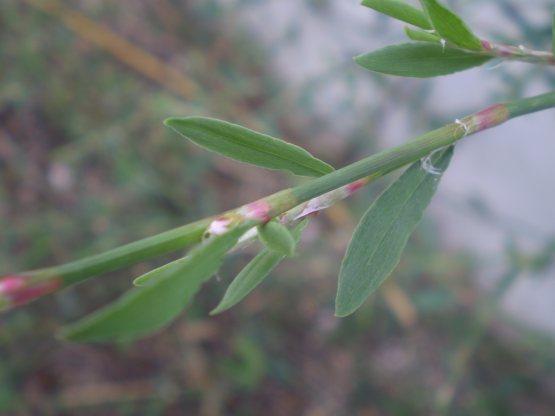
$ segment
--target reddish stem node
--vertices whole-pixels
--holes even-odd
[[[52,279],[40,282],[34,282],[30,277],[17,275],[11,274],[0,279],[0,309],[6,309],[14,306],[18,306],[32,301],[42,296],[58,290],[63,286],[60,279]]]

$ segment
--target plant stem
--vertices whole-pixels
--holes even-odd
[[[128,244],[103,253],[54,267],[42,269],[32,272],[38,281],[56,277],[62,277],[65,286],[78,282],[91,276],[128,266],[148,258],[171,252],[199,241],[206,228],[211,222],[211,218],[206,218],[174,229],[169,231]]]
[[[517,46],[511,46],[492,43],[488,41],[482,40],[482,46],[487,54],[498,58],[521,61],[534,64],[555,65],[555,58],[553,52],[531,50],[521,45]]]
[[[425,157],[435,150],[452,144],[464,137],[492,127],[518,116],[555,107],[555,91],[543,95],[492,106],[420,136],[404,144],[388,149],[294,188],[287,189],[218,216],[206,218],[172,230],[96,255],[62,265],[18,274],[10,274],[0,279],[0,310],[28,302],[44,295],[100,274],[137,263],[153,257],[171,252],[201,241],[203,235],[214,221],[230,220],[235,221],[252,220],[259,224],[281,215],[286,216],[286,222],[325,208],[337,201],[348,196],[365,184],[399,168]]]
[[[536,112],[555,107],[555,92],[545,94],[528,98],[517,100],[507,103],[507,107],[509,114],[509,118],[512,118]]]

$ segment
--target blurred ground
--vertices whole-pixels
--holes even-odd
[[[387,144],[376,138],[386,136],[392,144],[446,121],[445,111],[468,111],[530,90],[509,69],[485,75],[494,87],[458,108],[421,104],[446,102],[441,85],[371,76],[357,69],[350,57],[364,51],[349,42],[366,37],[366,49],[378,46],[378,39],[400,37],[401,30],[386,19],[370,20],[370,12],[357,5],[314,0],[302,2],[288,20],[278,13],[280,1],[127,1],[5,2],[0,5],[0,273],[55,264],[116,246],[238,205],[295,183],[293,178],[234,163],[199,150],[163,128],[161,121],[167,116],[199,114],[230,120],[298,143],[338,167]],[[186,316],[156,336],[132,345],[91,346],[62,343],[54,339],[56,329],[117,297],[134,278],[165,259],[111,274],[0,317],[0,415],[425,415],[429,414],[550,415],[555,404],[553,339],[515,322],[496,307],[514,280],[544,272],[551,256],[548,231],[521,250],[515,223],[494,212],[479,198],[454,199],[443,193],[434,213],[449,205],[461,223],[483,217],[493,231],[504,237],[492,242],[499,256],[482,258],[444,243],[457,238],[445,233],[445,215],[425,219],[390,282],[350,319],[333,318],[333,299],[340,259],[359,216],[385,183],[379,183],[313,221],[303,239],[300,258],[285,262],[255,293],[228,314],[206,318],[230,280],[252,253],[233,256],[219,277],[206,287]],[[550,37],[548,27],[527,25],[506,1],[494,8],[510,23],[512,39],[526,38],[531,46],[545,48]],[[478,286],[475,279],[485,265],[493,264],[496,278]],[[517,69],[524,80],[553,84],[553,78]],[[340,59],[315,43],[337,38]],[[334,31],[334,24],[354,16],[351,32]],[[472,153],[471,142],[462,152]]]

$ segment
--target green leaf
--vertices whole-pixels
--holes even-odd
[[[420,220],[438,185],[439,177],[423,169],[421,162],[416,162],[372,204],[360,222],[352,238],[341,266],[336,303],[336,315],[342,317],[353,313],[365,300],[390,274],[397,264],[410,235]],[[453,151],[451,146],[449,149],[439,152],[432,157],[433,167],[444,171],[447,167]]]
[[[431,22],[434,29],[443,39],[454,45],[464,49],[479,51],[483,49],[481,41],[473,33],[461,18],[436,0],[420,0],[426,14]]]
[[[386,15],[424,29],[429,30],[433,28],[424,12],[402,1],[396,0],[363,0],[361,4]]]
[[[269,249],[285,256],[293,256],[295,252],[295,241],[290,231],[286,227],[275,220],[273,220],[257,227],[259,237],[263,244]]]
[[[224,312],[238,303],[242,300],[263,281],[266,276],[274,269],[285,256],[269,249],[264,249],[252,260],[245,267],[235,278],[228,287],[223,298],[219,304],[210,314],[212,315]],[[296,243],[299,240],[302,232],[309,220],[304,220],[293,228],[292,233]]]
[[[438,35],[424,31],[419,30],[415,30],[408,27],[404,28],[406,34],[409,39],[416,41],[429,42],[439,44],[441,44],[441,39]]]
[[[214,238],[194,249],[190,255],[184,258],[157,269],[156,281],[152,284],[130,290],[115,302],[105,307],[66,329],[61,336],[69,340],[83,342],[115,342],[130,341],[150,334],[170,323],[188,304],[204,282],[214,274],[220,266],[226,253],[235,245],[240,237],[246,230],[246,226],[241,225],[222,235]]]
[[[165,120],[164,124],[192,141],[198,145],[206,149],[242,162],[270,169],[289,171],[297,175],[310,176],[321,176],[334,171],[333,167],[314,157],[308,152],[300,147],[264,134],[259,133],[241,126],[220,120],[202,117],[188,117],[186,118],[169,118]]]
[[[138,277],[133,280],[133,285],[139,287],[151,285],[168,275],[171,271],[176,269],[180,265],[189,260],[187,260],[190,255],[186,256],[145,273]]]
[[[479,66],[491,59],[492,57],[463,51],[430,43],[416,42],[389,46],[382,49],[358,56],[354,59],[358,64],[368,70],[384,74],[408,77],[414,77],[423,78],[449,74]]]

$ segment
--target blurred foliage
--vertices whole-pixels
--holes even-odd
[[[390,80],[355,78],[352,64],[338,66],[291,90],[269,61],[269,53],[240,19],[258,1],[224,1],[131,0],[60,3],[4,2],[0,3],[0,198],[0,262],[3,272],[41,267],[107,249],[252,200],[288,185],[291,178],[222,159],[188,145],[160,124],[166,116],[196,114],[226,119],[296,142],[336,166],[370,152],[383,124],[379,120],[400,102],[415,106],[425,97],[430,84],[400,84]],[[412,415],[419,414],[550,415],[555,404],[553,341],[500,317],[496,308],[482,312],[491,299],[471,283],[476,268],[470,254],[452,253],[440,246],[433,221],[425,220],[391,281],[349,320],[334,319],[332,305],[340,259],[357,218],[381,185],[363,191],[345,206],[337,205],[311,224],[301,245],[301,259],[288,260],[245,303],[218,317],[206,318],[228,282],[253,253],[238,254],[229,260],[225,273],[206,287],[187,316],[159,335],[131,345],[89,346],[57,342],[55,329],[116,297],[137,276],[159,262],[140,264],[127,271],[114,273],[0,317],[0,415],[180,415],[184,414],[291,415]],[[115,46],[119,37],[159,63],[165,77],[150,77],[145,61],[128,56]],[[546,265],[554,250],[528,255],[511,248],[507,265],[518,264],[516,275],[529,264]],[[502,1],[501,8],[527,36],[541,42],[550,35],[542,28],[536,30]],[[333,9],[330,2],[309,0],[306,7],[325,23]],[[337,123],[313,110],[324,102],[326,111],[342,118],[365,114],[357,125]],[[436,122],[419,104],[412,115],[416,126]],[[371,83],[381,97],[393,96],[387,105],[371,99],[361,83]],[[344,99],[325,101],[327,87],[340,83]],[[294,44],[303,27],[290,26],[282,40]],[[523,85],[501,70],[516,95]],[[380,21],[373,30],[380,34],[386,22]],[[108,33],[110,42],[94,44]],[[68,22],[80,22],[77,31]]]

